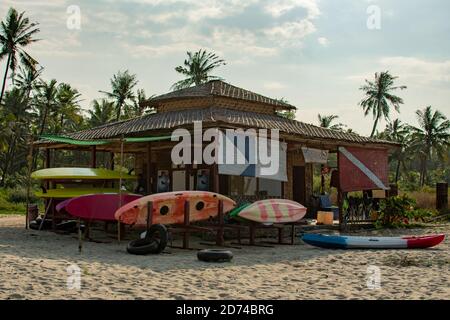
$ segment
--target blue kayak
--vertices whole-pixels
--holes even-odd
[[[432,247],[439,244],[444,240],[445,236],[444,234],[439,234],[419,236],[387,237],[355,236],[342,236],[334,235],[312,234],[306,234],[301,238],[305,243],[322,248],[337,249],[402,249],[425,248]]]

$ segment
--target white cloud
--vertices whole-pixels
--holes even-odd
[[[323,37],[319,37],[317,40],[319,44],[323,46],[323,47],[327,47],[328,46],[330,42],[327,38]]]
[[[396,56],[398,57],[385,57],[380,60],[380,65],[386,69],[391,70],[393,74],[401,77],[401,79],[410,80],[420,83],[446,83],[450,82],[450,60],[440,61],[423,60],[418,58],[412,57]]]
[[[265,82],[263,85],[264,88],[270,90],[280,90],[286,88],[286,85],[285,85],[281,83],[276,81],[271,81],[273,82]]]
[[[398,84],[411,85],[426,85],[441,84],[448,85],[450,81],[450,60],[437,61],[425,60],[416,57],[396,56],[391,57],[385,57],[378,60],[374,69],[365,74],[348,75],[347,79],[353,81],[361,83],[365,79],[372,79],[374,72],[388,70],[395,76],[399,76]]]
[[[264,10],[274,17],[279,17],[292,10],[296,8],[303,8],[307,10],[307,15],[308,19],[313,19],[320,15],[320,10],[318,6],[317,0],[272,0],[265,6]]]
[[[313,33],[317,30],[314,25],[310,20],[305,19],[298,21],[290,22],[286,22],[282,24],[265,30],[264,33],[270,38],[274,41],[283,46],[294,46],[301,45],[302,39],[308,35]]]

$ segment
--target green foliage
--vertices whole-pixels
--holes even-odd
[[[409,226],[413,223],[422,222],[426,222],[427,219],[437,214],[437,211],[423,208],[415,208],[416,204],[415,200],[404,194],[405,195],[387,198],[380,201],[380,206],[378,218],[375,224],[376,228],[389,227],[405,227]]]
[[[0,189],[0,215],[11,214],[24,214],[25,212],[25,204],[23,203],[13,203],[8,200],[9,196],[9,190],[5,189]]]
[[[359,104],[363,108],[365,117],[366,116],[371,113],[373,115],[374,121],[371,137],[375,135],[377,124],[383,118],[388,121],[392,105],[396,111],[399,111],[400,105],[403,104],[403,99],[392,94],[392,92],[398,89],[406,89],[406,86],[395,86],[394,81],[398,78],[391,75],[388,71],[379,73],[375,73],[374,81],[370,81],[366,80],[366,84],[359,88],[364,92],[364,97]]]
[[[406,195],[390,197],[380,201],[380,206],[378,218],[375,224],[378,227],[391,227],[402,226],[409,223],[409,219],[413,218],[414,207],[416,203],[414,199],[410,198]]]
[[[202,49],[198,51],[193,53],[188,51],[187,54],[188,58],[184,62],[182,66],[178,66],[174,69],[186,78],[175,83],[172,87],[173,90],[178,90],[182,89],[187,88],[193,85],[199,85],[208,81],[221,79],[220,77],[209,75],[212,71],[222,65],[226,65],[226,62],[215,54]]]

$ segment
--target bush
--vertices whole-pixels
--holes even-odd
[[[404,195],[383,199],[380,203],[379,215],[375,223],[376,227],[403,227],[410,226],[411,223],[416,222],[425,222],[429,218],[437,214],[437,211],[423,208],[415,208],[416,201],[405,194]]]
[[[8,201],[12,203],[26,203],[27,201],[27,190],[25,189],[12,189],[7,192],[8,194]],[[30,203],[33,202],[37,202],[38,200],[35,196],[33,191],[31,189],[30,194],[30,200],[29,198]]]
[[[415,200],[405,195],[399,196],[391,197],[381,200],[379,206],[380,206],[378,218],[375,224],[378,227],[394,227],[403,226],[409,223],[409,219],[413,218],[414,212]]]

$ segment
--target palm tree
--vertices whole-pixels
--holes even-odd
[[[391,75],[388,71],[379,73],[375,73],[375,78],[374,82],[366,80],[366,84],[359,89],[364,91],[365,96],[359,104],[363,108],[366,117],[369,113],[373,113],[374,123],[370,137],[374,137],[376,130],[378,121],[382,119],[389,120],[390,107],[393,106],[398,113],[400,105],[403,104],[403,99],[392,94],[392,92],[398,89],[402,90],[408,88],[405,86],[394,86],[394,80],[398,78]]]
[[[114,117],[114,113],[115,107],[114,102],[111,102],[105,99],[99,100],[101,101],[95,100],[92,103],[92,110],[89,110],[90,117],[89,122],[90,126],[95,127],[103,125],[113,121]]]
[[[43,67],[39,68],[40,69],[19,66],[19,72],[16,77],[14,82],[15,86],[19,88],[25,92],[27,97],[29,97],[32,91],[33,87],[37,80],[41,75],[44,69]]]
[[[25,11],[19,14],[14,8],[10,8],[7,15],[5,22],[1,22],[0,27],[0,60],[7,56],[6,68],[3,80],[2,88],[0,96],[0,101],[2,100],[4,93],[9,69],[11,70],[13,80],[17,65],[17,55],[24,66],[31,68],[35,68],[37,61],[28,54],[24,49],[28,45],[39,40],[33,39],[33,36],[41,30],[35,27],[39,24],[35,23],[31,23],[27,17],[24,17]]]
[[[333,130],[339,131],[343,131],[345,126],[341,123],[336,124],[332,124],[334,120],[336,120],[340,117],[336,115],[324,115],[318,114],[318,118],[319,126],[323,128],[327,128]]]
[[[25,92],[17,88],[13,88],[12,90],[5,93],[0,115],[1,118],[5,120],[4,126],[2,131],[4,142],[3,144],[4,148],[1,153],[1,169],[2,173],[1,177],[0,186],[4,186],[7,175],[10,171],[11,166],[13,165],[17,156],[17,152],[20,147],[25,145],[24,140],[25,135],[28,130],[28,124],[31,120],[29,110],[30,106],[28,98]]]
[[[138,83],[136,79],[136,75],[130,74],[128,70],[124,72],[119,71],[111,80],[111,84],[112,92],[99,91],[105,94],[109,98],[115,100],[116,121],[119,121],[121,117],[123,108],[126,104],[127,100],[134,101],[135,97],[133,90]]]
[[[406,161],[411,160],[411,155],[414,153],[409,152],[410,142],[410,134],[411,132],[408,125],[402,123],[400,119],[396,119],[393,121],[388,123],[385,129],[379,136],[379,138],[399,143],[401,147],[396,149],[391,155],[391,159],[397,162],[396,164],[395,177],[395,183],[397,183],[400,177],[400,169],[402,165],[404,169],[406,165]]]
[[[420,185],[423,186],[427,179],[427,163],[428,159],[434,156],[438,156],[442,160],[450,147],[450,121],[441,112],[437,110],[433,112],[432,107],[428,106],[422,110],[417,110],[416,115],[419,123],[419,127],[410,127],[412,134],[412,147],[418,152],[420,159]]]
[[[201,49],[194,53],[188,51],[187,54],[188,58],[183,62],[184,66],[179,66],[175,68],[177,72],[187,77],[186,78],[175,83],[172,87],[173,90],[177,90],[187,88],[193,85],[199,85],[207,82],[211,80],[216,80],[221,78],[214,76],[209,75],[213,70],[222,65],[226,65],[225,61],[221,59],[214,53],[209,53]]]
[[[54,110],[56,119],[59,115],[59,121],[55,124],[56,130],[54,130],[58,132],[65,128],[69,130],[76,129],[77,124],[81,122],[80,108],[79,104],[81,100],[79,99],[81,96],[77,89],[73,88],[68,84],[62,83],[58,86],[58,90],[56,98],[58,106],[56,110]]]
[[[140,89],[138,90],[137,91],[137,95],[135,101],[130,105],[126,106],[126,108],[125,113],[127,118],[131,118],[138,117],[155,112],[154,108],[149,108],[149,101],[155,96],[153,95],[147,98],[146,94],[144,89]]]
[[[54,112],[57,108],[58,104],[57,96],[58,92],[58,88],[57,81],[53,78],[50,82],[46,82],[41,79],[35,87],[34,100],[34,105],[37,111],[39,120],[38,123],[38,135],[41,136],[44,132],[47,125],[49,115]]]

